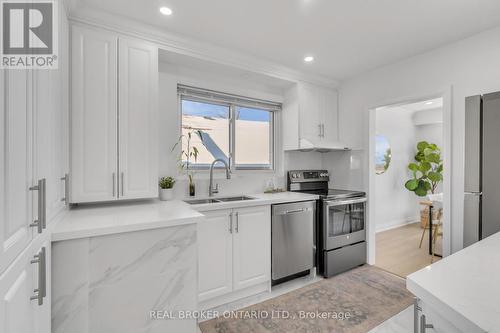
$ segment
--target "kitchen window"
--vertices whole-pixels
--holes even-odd
[[[207,169],[215,159],[224,159],[233,170],[274,170],[274,135],[275,115],[277,111],[281,110],[281,104],[208,90],[179,85],[178,89],[182,119],[183,149],[187,149],[187,137],[191,132],[191,146],[196,147],[199,153],[196,163],[191,159],[189,166],[198,169]]]

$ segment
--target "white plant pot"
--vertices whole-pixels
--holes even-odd
[[[167,189],[162,189],[160,188],[159,196],[160,200],[164,201],[171,200],[172,200],[173,196],[173,188]]]

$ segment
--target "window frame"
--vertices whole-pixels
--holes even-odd
[[[267,109],[260,106],[250,105],[243,103],[216,100],[202,97],[188,95],[178,92],[178,100],[180,119],[180,130],[182,135],[183,123],[183,116],[182,101],[184,100],[194,102],[211,104],[225,106],[229,107],[229,157],[228,155],[230,171],[276,171],[276,140],[275,136],[277,132],[276,127],[277,112],[280,110]],[[237,108],[250,108],[270,112],[269,141],[269,164],[236,164],[236,157],[237,153],[235,145],[236,145],[236,112]],[[189,167],[193,170],[209,170],[211,164],[201,163],[191,163]],[[222,163],[218,163],[213,168],[220,169],[224,168]],[[226,95],[230,94],[220,93]]]

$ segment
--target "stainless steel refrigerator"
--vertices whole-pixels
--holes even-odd
[[[466,97],[465,126],[465,183],[464,206],[464,247],[472,244],[495,233],[500,231],[500,92],[490,94]]]

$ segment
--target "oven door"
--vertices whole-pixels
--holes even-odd
[[[323,238],[325,250],[330,250],[366,240],[365,225],[365,209],[367,199],[363,197],[353,199],[324,201],[323,216]]]

